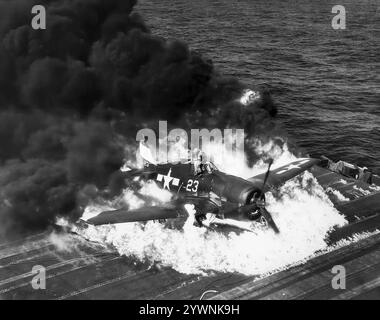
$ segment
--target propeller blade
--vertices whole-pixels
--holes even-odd
[[[93,225],[114,224],[119,223],[134,222],[154,220],[165,219],[171,219],[175,218],[184,217],[188,215],[185,209],[180,207],[164,207],[150,206],[132,210],[122,209],[110,211],[106,211],[101,213],[97,216],[90,219],[86,222]]]
[[[260,210],[260,211],[262,215],[266,220],[268,224],[273,230],[275,233],[279,233],[280,232],[271,215],[267,210],[265,207],[261,207]]]
[[[261,190],[266,190],[264,189],[268,180],[270,174],[270,170],[273,163],[273,159],[271,157],[269,160],[269,163],[267,171],[264,178],[263,184]]]

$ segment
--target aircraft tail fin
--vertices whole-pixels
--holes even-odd
[[[139,153],[142,159],[147,163],[157,165],[157,162],[154,157],[151,150],[145,143],[146,142],[140,142],[139,149]]]

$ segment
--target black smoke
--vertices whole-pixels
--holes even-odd
[[[103,190],[110,186],[120,185],[114,181],[115,174],[127,156],[124,147],[128,140],[134,141],[136,132],[144,124],[154,123],[159,119],[164,119],[175,125],[191,127],[243,127],[250,133],[265,133],[273,124],[271,118],[277,111],[267,91],[263,91],[260,99],[246,108],[236,101],[244,87],[238,80],[224,78],[216,72],[211,61],[191,50],[182,41],[167,41],[151,34],[141,17],[133,10],[136,0],[0,0],[0,210],[1,230],[3,234],[43,228],[54,222],[58,215],[74,220],[80,216],[86,203],[86,191],[91,185],[94,190]],[[36,4],[45,6],[47,13],[47,30],[34,30],[31,26],[31,9]]]

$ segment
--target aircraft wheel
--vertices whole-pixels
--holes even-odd
[[[260,218],[262,216],[258,206],[255,206],[255,207],[252,211],[247,214],[248,219],[251,220],[256,220]],[[249,199],[248,204],[255,204],[256,202],[256,201],[264,199],[265,201],[265,197],[262,193],[256,192],[254,192],[250,197],[250,201]]]
[[[249,220],[256,220],[260,218],[261,216],[261,214],[259,210],[254,210],[256,211],[253,211],[249,213],[248,212],[248,216],[247,214]]]

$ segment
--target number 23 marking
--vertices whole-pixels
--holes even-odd
[[[189,192],[195,192],[193,193],[197,192],[199,184],[199,182],[200,181],[196,180],[189,179],[187,184],[186,189]]]

